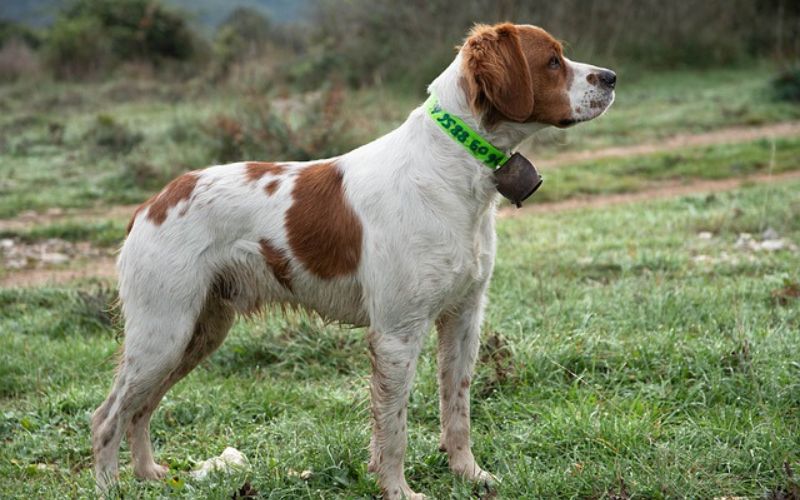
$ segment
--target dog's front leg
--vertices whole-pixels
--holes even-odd
[[[373,419],[373,430],[369,470],[376,473],[385,499],[420,499],[425,497],[415,493],[409,488],[404,475],[404,457],[407,444],[407,415],[408,399],[414,376],[418,357],[423,339],[429,327],[429,322],[421,322],[398,330],[371,328],[368,336],[369,350],[372,365],[371,400]]]
[[[471,450],[470,437],[470,386],[479,346],[480,329],[485,301],[483,292],[476,295],[456,309],[443,313],[436,321],[438,337],[438,359],[441,431],[440,449],[447,452],[451,470],[456,473],[474,481],[492,482],[496,479],[480,467],[475,460]]]

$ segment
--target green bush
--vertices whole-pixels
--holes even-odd
[[[104,41],[104,34],[102,26],[96,19],[88,18],[78,18],[74,19],[62,19],[54,24],[50,31],[45,44],[45,59],[47,64],[58,78],[77,78],[107,70],[111,64],[112,56],[110,48]]]
[[[93,126],[86,132],[85,139],[91,143],[100,150],[112,155],[124,155],[128,153],[144,139],[141,133],[132,131],[124,125],[117,122],[109,115],[98,115]]]
[[[792,69],[786,70],[773,79],[772,85],[776,99],[783,101],[800,102],[800,67]]]
[[[107,71],[124,62],[144,62],[157,66],[172,61],[189,61],[199,50],[202,44],[181,15],[164,7],[160,3],[148,0],[79,0],[64,10],[53,25],[46,39],[45,48],[48,63],[58,78],[80,78]]]
[[[8,20],[0,19],[0,46],[12,40],[19,40],[23,42],[28,46],[32,48],[38,48],[41,43],[41,39],[40,35],[31,29],[23,25]]]

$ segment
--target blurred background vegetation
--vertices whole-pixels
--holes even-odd
[[[70,80],[88,80],[135,72],[167,78],[209,78],[216,82],[240,77],[240,72],[260,66],[265,85],[283,83],[314,90],[334,78],[350,86],[385,85],[418,91],[452,59],[453,48],[473,23],[510,20],[539,24],[566,41],[571,53],[607,65],[623,65],[644,69],[653,69],[742,65],[768,59],[788,67],[797,62],[800,51],[800,3],[784,0],[682,0],[667,2],[652,0],[563,0],[558,2],[506,0],[409,0],[242,0],[238,2],[169,0],[20,0],[0,6],[0,80],[42,77]]]

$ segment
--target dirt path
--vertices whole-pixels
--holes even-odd
[[[83,265],[76,265],[70,268],[52,268],[30,269],[9,272],[0,278],[0,288],[7,287],[31,287],[47,285],[58,285],[81,279],[95,278],[116,281],[116,274],[115,259],[111,257],[98,257],[88,261]]]
[[[656,143],[647,143],[560,154],[551,158],[536,161],[537,165],[544,167],[555,167],[588,160],[610,158],[636,156],[668,151],[683,148],[752,141],[763,138],[778,138],[796,136],[800,136],[800,122],[787,122],[753,127],[732,127],[699,134],[683,134],[670,137]]]
[[[557,202],[536,204],[532,203],[527,205],[520,209],[510,206],[502,208],[498,213],[498,218],[514,218],[534,214],[547,214],[589,208],[600,208],[613,205],[641,202],[664,199],[699,193],[713,193],[727,191],[741,187],[746,184],[767,184],[800,179],[800,171],[792,171],[773,175],[761,174],[730,179],[697,181],[686,183],[663,183],[643,191],[569,199]]]
[[[66,209],[54,208],[41,213],[31,211],[22,213],[16,217],[8,219],[0,219],[0,231],[25,231],[36,226],[49,225],[55,223],[62,223],[70,221],[77,221],[83,224],[108,220],[127,220],[134,212],[138,205],[119,205],[107,207],[99,207],[87,209]]]

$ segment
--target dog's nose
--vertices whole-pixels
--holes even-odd
[[[607,70],[602,70],[599,74],[599,78],[602,83],[606,86],[611,89],[615,88],[616,79],[616,75],[613,71]]]

